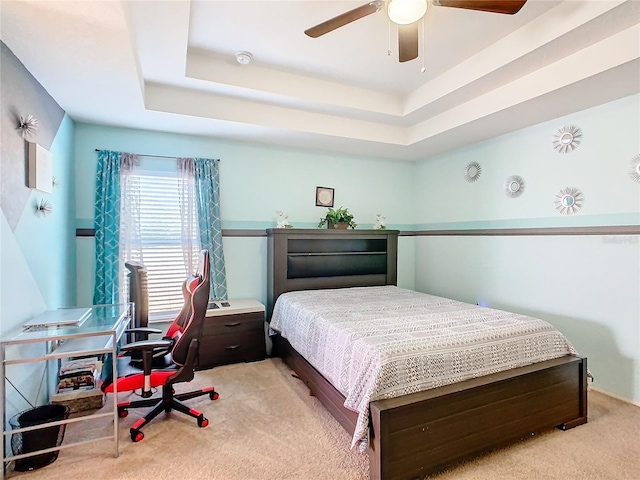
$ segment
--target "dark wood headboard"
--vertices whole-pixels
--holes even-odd
[[[398,230],[275,229],[268,229],[268,293],[267,318],[270,319],[274,304],[280,294],[292,291],[301,290],[363,286],[397,285],[397,246]]]

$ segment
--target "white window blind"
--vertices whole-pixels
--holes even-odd
[[[139,200],[139,238],[131,244],[130,259],[139,261],[145,265],[148,275],[149,321],[172,319],[183,305],[182,285],[188,275],[193,273],[193,266],[185,265],[185,259],[181,229],[180,191],[175,175],[168,176],[159,174],[132,174],[124,195],[135,195],[136,189]],[[199,239],[195,209],[192,209],[192,231],[188,233],[187,239],[197,252],[199,248]]]

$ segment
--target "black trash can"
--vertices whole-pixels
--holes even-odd
[[[29,431],[12,434],[11,443],[13,455],[18,455],[60,446],[63,440],[66,424],[62,424]],[[16,415],[9,420],[11,427],[15,429],[34,426],[68,418],[69,410],[67,406],[50,404],[29,409]],[[14,466],[15,471],[29,471],[49,465],[58,458],[59,450],[16,460]]]

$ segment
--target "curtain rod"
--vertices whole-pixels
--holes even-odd
[[[141,157],[164,158],[165,159],[171,159],[186,158],[184,157],[170,156],[160,155],[140,154],[134,154]],[[101,149],[96,148],[95,151],[97,152],[101,151]],[[220,159],[215,159],[215,161],[220,161]]]

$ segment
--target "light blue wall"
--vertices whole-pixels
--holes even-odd
[[[275,226],[277,209],[286,211],[293,226],[312,227],[322,210],[314,205],[315,185],[336,188],[336,206],[346,205],[355,213],[358,223],[372,225],[376,213],[386,214],[390,226],[405,229],[541,227],[638,224],[640,201],[638,187],[627,174],[631,158],[638,153],[639,96],[634,96],[413,164],[326,154],[206,138],[81,124],[76,127],[77,223],[83,227],[92,227],[96,147],[140,153],[221,158],[222,227],[258,229]],[[596,387],[640,404],[638,379],[640,340],[640,255],[637,236],[609,237],[400,237],[399,282],[401,286],[543,317],[565,332],[581,353],[589,358],[590,369],[597,378]],[[226,237],[224,241],[230,296],[266,299],[266,239]],[[93,238],[79,238],[78,243],[78,298],[90,300],[93,282]],[[572,123],[582,128],[584,136],[581,146],[570,154],[557,154],[550,144],[556,129]],[[579,187],[585,194],[585,207],[575,216],[563,216],[555,211],[555,193],[567,186]],[[508,199],[502,188],[507,176],[520,174],[527,182],[523,197]],[[471,161],[479,161],[483,170],[479,181],[470,185],[463,178],[464,166]]]
[[[21,325],[30,318],[46,310],[47,306],[43,296],[26,262],[24,253],[15,238],[4,213],[0,211],[0,309],[1,329],[0,334],[3,339],[10,338],[19,333]],[[3,385],[6,390],[6,416],[7,420],[16,413],[31,406],[21,396],[26,397],[32,404],[45,401],[40,380],[44,372],[44,363],[40,364],[15,365],[6,367],[6,377],[13,383],[14,387],[7,383]],[[7,353],[7,357],[32,354],[36,355],[45,353],[43,348],[12,347]],[[15,389],[19,389],[20,395]]]
[[[640,152],[640,95],[635,95],[572,115],[524,129],[464,148],[443,154],[417,163],[416,178],[416,226],[424,229],[445,228],[525,227],[639,224],[640,196],[637,184],[627,174],[631,159]],[[585,195],[584,208],[575,216],[562,216],[555,211],[555,194],[564,187],[578,187]],[[552,146],[552,138],[556,130],[567,125],[576,125],[582,130],[583,138],[579,147],[571,153],[563,154],[557,153]],[[512,175],[520,175],[525,181],[524,195],[514,199],[507,197],[503,189],[506,178]],[[463,177],[465,166],[472,161],[478,162],[483,169],[479,180],[469,184]]]
[[[93,210],[95,190],[96,148],[144,154],[220,158],[222,225],[224,229],[262,229],[276,226],[278,210],[286,211],[293,226],[314,229],[326,209],[315,206],[315,189],[317,185],[335,188],[335,206],[347,206],[362,229],[374,225],[376,213],[385,214],[389,228],[404,227],[413,223],[413,199],[410,188],[414,167],[412,163],[315,152],[209,138],[84,124],[78,124],[76,130],[76,209],[78,227],[93,227]],[[223,242],[227,269],[229,297],[234,298],[248,297],[266,301],[266,238],[248,238],[224,237]],[[78,301],[90,299],[92,295],[94,264],[93,238],[78,238]],[[401,239],[408,247],[401,249],[399,272],[400,284],[411,289],[414,283],[412,239]],[[165,168],[171,160],[145,159],[146,166]]]
[[[75,304],[75,206],[74,195],[75,181],[73,168],[75,124],[5,45],[1,44],[1,93],[0,104],[2,131],[1,179],[2,183],[0,225],[0,338],[5,339],[17,334],[24,322],[45,310]],[[29,138],[51,152],[53,161],[53,175],[59,184],[51,194],[29,189],[26,184],[27,166],[27,145],[15,130],[17,117],[31,114],[39,120],[37,134]],[[43,363],[7,366],[7,377],[26,399],[33,404],[45,402],[47,390]],[[13,386],[6,383],[6,418],[30,406],[16,391]],[[53,208],[52,213],[45,217],[36,217],[34,203],[41,198],[49,201]],[[43,353],[44,345],[35,349],[26,347],[11,348],[7,352],[7,356]]]
[[[70,117],[65,116],[50,149],[54,161],[53,174],[58,184],[50,195],[34,190],[14,232],[15,238],[24,253],[28,265],[48,308],[75,305],[75,263],[76,259],[75,244],[75,184],[73,164],[74,154],[74,138],[75,126]],[[34,203],[40,199],[47,199],[52,206],[52,213],[44,217],[34,215]]]
[[[640,153],[640,96],[636,95],[419,162],[416,166],[416,221],[422,229],[511,228],[565,226],[640,225],[640,186],[627,175],[631,159]],[[588,357],[589,367],[596,379],[595,387],[640,404],[640,241],[637,235],[595,236],[425,236],[416,238],[416,286],[418,290],[536,316],[548,320],[566,334],[581,354]],[[555,211],[555,193],[567,186],[578,187],[585,195],[584,208],[573,216],[564,216]],[[583,141],[575,151],[564,155],[555,152],[550,142],[555,131],[566,125],[576,125],[583,130]],[[522,176],[527,186],[520,198],[507,198],[503,189],[506,178],[513,174]],[[481,176],[476,183],[468,183],[463,179],[464,168],[471,161],[476,161],[483,167]]]

